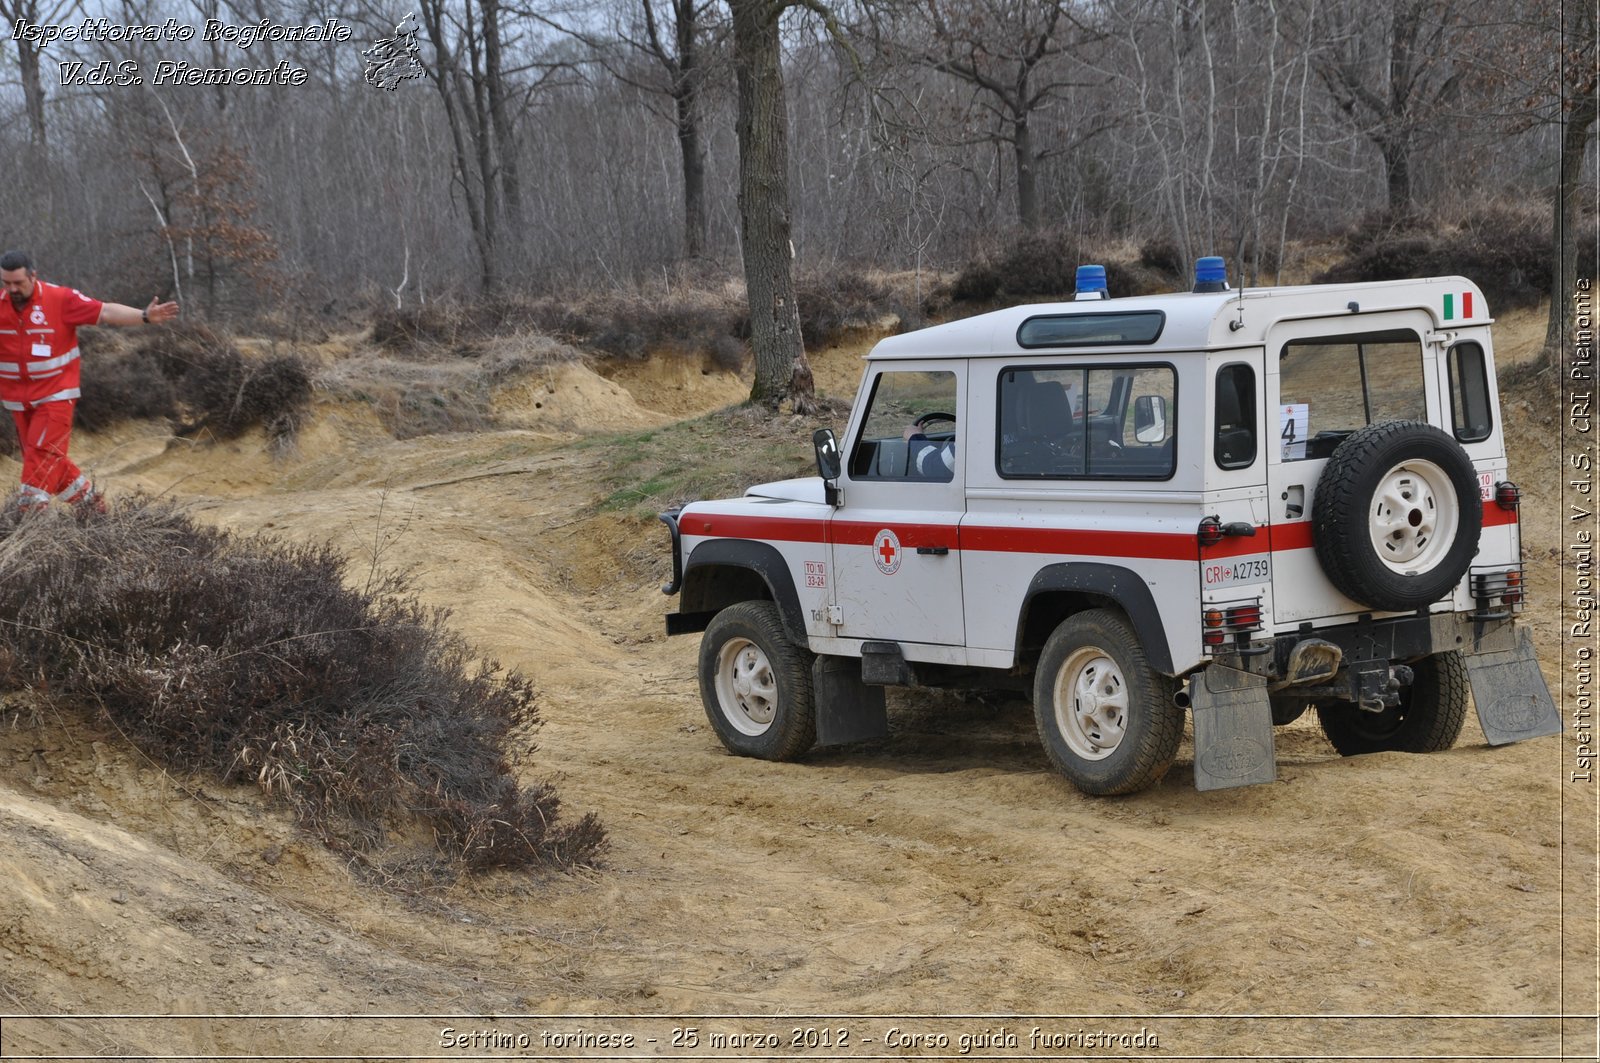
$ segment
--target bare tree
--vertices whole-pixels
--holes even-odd
[[[1490,81],[1502,91],[1505,126],[1515,132],[1553,127],[1557,134],[1556,183],[1552,206],[1552,293],[1543,358],[1552,360],[1564,346],[1570,329],[1578,275],[1578,236],[1584,175],[1600,107],[1600,52],[1596,52],[1597,12],[1592,4],[1570,4],[1555,0],[1537,0],[1529,4],[1507,5],[1501,36],[1507,43],[1496,52]]]
[[[505,233],[519,231],[522,221],[522,191],[517,163],[516,124],[534,92],[555,82],[572,67],[567,61],[530,61],[517,66],[508,55],[508,12],[501,0],[419,0],[420,21],[434,52],[434,61],[424,65],[443,105],[452,145],[457,189],[469,223],[480,267],[480,288],[491,293],[501,288],[506,250]]]
[[[1579,249],[1577,235],[1583,174],[1600,105],[1600,61],[1595,50],[1596,12],[1591,4],[1563,5],[1564,39],[1561,46],[1558,80],[1562,83],[1559,108],[1561,133],[1557,186],[1553,214],[1554,283],[1545,346],[1546,359],[1565,344],[1577,286]]]
[[[1457,98],[1465,68],[1463,42],[1469,28],[1472,5],[1452,0],[1323,0],[1303,22],[1304,38],[1321,80],[1351,124],[1377,148],[1384,162],[1388,208],[1396,212],[1411,208],[1414,196],[1413,159],[1419,146],[1430,139],[1445,108]]]
[[[682,178],[685,255],[694,259],[705,254],[707,237],[706,166],[702,132],[704,83],[708,72],[705,55],[716,0],[637,0],[631,9],[638,21],[619,32],[618,39],[631,51],[658,66],[665,79],[664,92],[672,101],[675,133],[679,149]],[[648,88],[621,69],[613,69],[613,74],[628,83]]]
[[[0,16],[5,18],[15,47],[32,145],[42,153],[47,147],[47,130],[45,112],[45,91],[41,75],[42,45],[34,35],[25,31],[23,24],[35,28],[62,22],[78,9],[78,0],[59,0],[41,5],[40,0],[0,0]]]
[[[704,255],[707,241],[706,164],[703,142],[703,97],[708,71],[706,61],[708,38],[712,33],[716,0],[628,0],[619,6],[610,40],[584,27],[587,14],[581,10],[570,16],[530,12],[531,16],[583,42],[613,77],[624,84],[670,98],[682,179],[685,256],[693,259]],[[663,83],[638,70],[634,60],[641,59],[655,68]]]
[[[1099,32],[1085,27],[1067,0],[881,0],[874,18],[883,37],[879,48],[891,56],[897,54],[965,83],[976,91],[976,105],[992,124],[988,137],[1011,148],[1018,223],[1027,229],[1039,225],[1038,166],[1048,152],[1038,144],[1034,122],[1040,112],[1072,90],[1092,86],[1104,80],[1073,59],[1074,52],[1101,38]],[[1109,118],[1099,117],[1076,129],[1069,143],[1054,147],[1057,153],[1075,152],[1110,125]]]
[[[1281,257],[1289,217],[1309,153],[1319,147],[1310,135],[1308,113],[1316,86],[1305,53],[1289,45],[1282,33],[1285,21],[1283,0],[1254,0],[1247,4],[1132,0],[1108,7],[1107,19],[1119,38],[1104,60],[1117,97],[1125,102],[1137,156],[1144,172],[1129,183],[1149,205],[1140,213],[1161,221],[1182,263],[1204,254],[1226,254],[1238,264],[1241,281],[1258,281],[1268,257]]]

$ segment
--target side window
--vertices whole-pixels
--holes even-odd
[[[1257,425],[1255,379],[1253,367],[1242,362],[1220,367],[1216,373],[1214,460],[1217,466],[1224,469],[1247,468],[1255,462],[1257,451]]]
[[[885,371],[875,381],[863,427],[850,457],[849,474],[855,480],[950,482],[954,477],[957,436],[956,402],[957,390],[955,373],[947,371]]]
[[[1478,442],[1488,438],[1492,429],[1491,401],[1484,351],[1478,343],[1469,341],[1455,345],[1449,350],[1448,364],[1454,433],[1461,442]]]
[[[1279,433],[1285,461],[1327,457],[1352,432],[1374,422],[1393,420],[1427,420],[1421,339],[1408,329],[1325,337],[1292,341],[1284,346],[1280,360],[1280,388]]]
[[[1002,370],[998,391],[997,468],[1002,477],[1061,479],[1166,479],[1174,470],[1175,375],[1171,366],[1052,367]]]

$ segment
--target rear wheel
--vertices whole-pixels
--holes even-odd
[[[707,628],[700,648],[699,675],[702,699],[711,725],[724,745],[735,754],[771,760],[789,760],[801,756],[815,744],[815,711],[811,678],[812,654],[789,641],[775,603],[768,601],[745,601],[719,611]]]
[[[1046,753],[1055,768],[1083,792],[1098,795],[1128,794],[1151,786],[1163,777],[1176,755],[1183,729],[1184,711],[1174,702],[1175,681],[1154,670],[1128,621],[1111,610],[1089,610],[1064,620],[1045,644],[1036,674],[1034,700],[1036,721]]]
[[[1413,664],[1413,683],[1399,694],[1400,705],[1375,713],[1367,712],[1350,703],[1336,703],[1318,706],[1319,723],[1328,739],[1342,756],[1387,751],[1420,753],[1442,751],[1453,746],[1463,726],[1466,713],[1469,684],[1466,667],[1460,653],[1453,651],[1427,657]]]

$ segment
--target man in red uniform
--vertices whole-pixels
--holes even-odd
[[[172,320],[179,315],[178,303],[153,300],[145,309],[87,298],[78,290],[38,281],[30,257],[17,250],[0,255],[0,281],[8,298],[0,300],[0,403],[14,417],[22,452],[20,504],[24,511],[44,507],[54,497],[102,511],[105,503],[90,481],[68,457],[73,411],[80,393],[80,366],[76,329],[86,325],[139,326]]]

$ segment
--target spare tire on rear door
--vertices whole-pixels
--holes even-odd
[[[1349,598],[1378,610],[1410,610],[1428,605],[1446,595],[1465,574],[1477,549],[1483,519],[1477,474],[1468,455],[1450,435],[1436,427],[1416,420],[1374,423],[1351,434],[1331,455],[1317,485],[1313,511],[1313,542],[1318,559],[1329,580]]]

